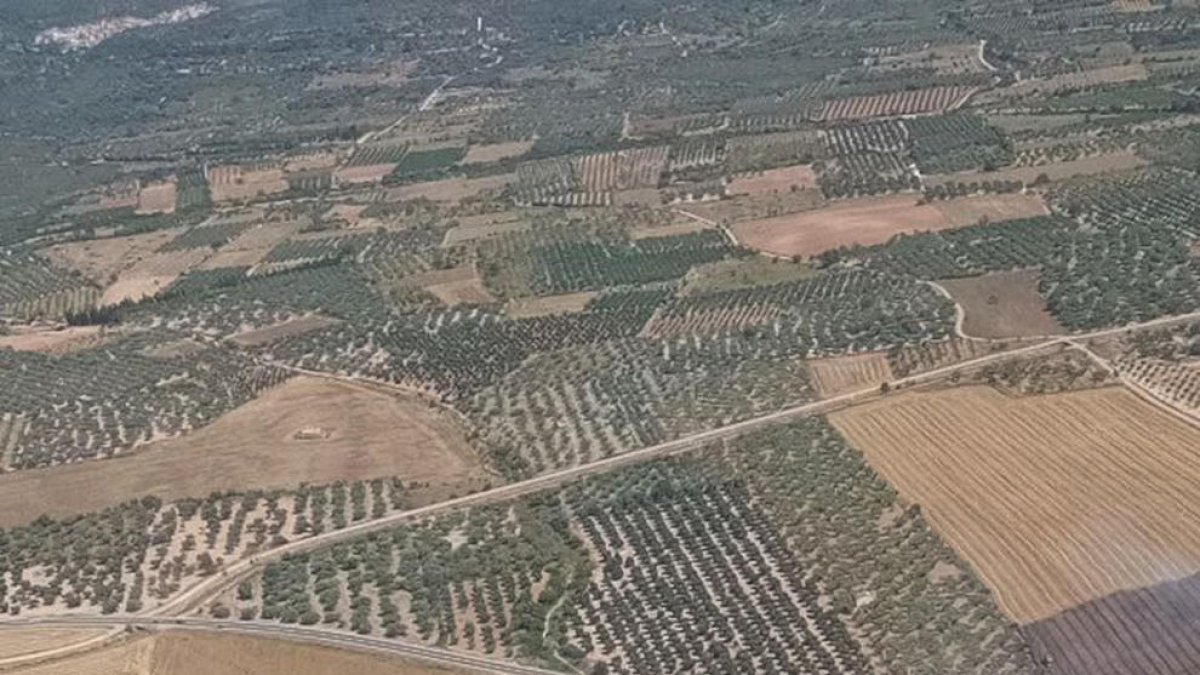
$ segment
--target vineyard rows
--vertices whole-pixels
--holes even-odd
[[[28,317],[41,315],[60,316],[65,311],[89,304],[89,300],[94,299],[95,290],[80,277],[73,274],[57,270],[33,254],[7,249],[0,249],[0,316],[9,315]]]

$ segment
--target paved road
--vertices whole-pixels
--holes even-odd
[[[128,620],[99,617],[57,617],[49,618],[7,621],[0,624],[0,630],[25,629],[32,627],[122,629],[127,626],[152,630],[183,630],[227,633],[296,641],[325,646],[394,655],[441,665],[467,669],[473,672],[504,675],[561,675],[560,672],[393,639],[377,638],[316,627],[194,618],[147,618]]]

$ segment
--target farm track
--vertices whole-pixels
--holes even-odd
[[[286,555],[303,552],[388,529],[402,523],[458,509],[514,499],[631,465],[689,452],[706,447],[711,443],[814,415],[823,414],[873,401],[882,396],[879,387],[872,386],[827,399],[798,405],[737,423],[472,494],[419,508],[401,512],[281,546],[227,566],[217,575],[192,587],[165,604],[141,614],[115,614],[103,619],[69,616],[60,616],[0,621],[0,628],[70,625],[74,622],[95,622],[86,625],[154,624],[159,625],[183,622],[217,624],[201,619],[175,619],[199,608],[206,601],[233,587],[265,565]],[[936,381],[952,373],[990,363],[1065,345],[1078,348],[1079,342],[1200,319],[1200,311],[1118,327],[1049,339],[1007,351],[989,354],[894,380],[889,383],[893,391]],[[20,663],[29,663],[74,652],[67,646],[47,652],[33,653],[18,658]],[[377,386],[374,380],[324,373],[328,377]],[[298,628],[296,639],[306,639],[313,634],[315,643],[327,638]],[[1200,424],[1193,416],[1184,415],[1190,422]],[[550,672],[531,670],[491,672]],[[19,662],[11,659],[1,665]],[[91,648],[90,642],[79,647]],[[1134,388],[1141,395],[1150,395]]]

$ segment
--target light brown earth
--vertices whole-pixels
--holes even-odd
[[[510,142],[482,145],[471,145],[461,163],[465,165],[496,162],[523,156],[532,149],[535,141],[514,141]]]
[[[329,675],[334,674],[359,675],[450,675],[463,672],[418,664],[398,658],[271,639],[228,634],[221,635],[195,632],[171,632],[160,635],[141,637],[46,664],[21,668],[11,671],[20,675]]]
[[[830,420],[907,501],[918,504],[934,529],[975,569],[994,594],[1000,608],[1018,622],[1031,622],[1112,593],[1200,573],[1200,456],[1200,430],[1118,386],[1042,396],[1010,397],[989,387],[962,387],[930,393],[910,392],[829,415]]]
[[[255,266],[277,245],[299,234],[301,229],[310,221],[306,219],[291,219],[287,220],[258,222],[223,246],[215,253],[201,264],[197,269],[215,269],[224,267]]]
[[[477,271],[469,265],[456,268],[430,271],[408,277],[403,280],[402,285],[422,288],[449,306],[461,304],[486,304],[495,302],[495,298],[487,291]]]
[[[396,200],[407,200],[425,198],[437,202],[460,202],[483,193],[499,191],[516,181],[516,174],[502,174],[470,179],[458,178],[441,180],[402,186],[389,190],[389,198]]]
[[[334,151],[319,151],[291,156],[285,160],[284,167],[285,172],[290,173],[334,168],[340,160],[339,154]]]
[[[180,276],[184,273],[198,267],[213,255],[212,249],[205,247],[157,253],[153,253],[120,272],[116,280],[104,290],[100,303],[104,306],[118,304],[126,300],[136,300],[155,295],[165,289]]]
[[[55,326],[16,330],[10,335],[0,336],[0,349],[7,349],[54,354],[63,354],[82,350],[101,345],[117,334],[113,332],[107,332],[102,326]]]
[[[105,634],[104,629],[40,628],[0,629],[0,659],[6,659],[50,650],[80,643]]]
[[[739,175],[733,178],[726,187],[726,193],[732,196],[773,194],[790,192],[798,190],[815,188],[817,184],[815,173],[810,164],[804,164]]]
[[[728,223],[761,219],[782,216],[786,214],[799,213],[819,209],[828,203],[819,190],[806,190],[793,193],[747,196],[725,199],[688,203],[681,206],[687,211],[712,221]]]
[[[590,300],[597,296],[598,292],[586,291],[584,292],[538,297],[517,298],[510,300],[505,306],[506,313],[509,317],[517,319],[571,313],[582,312]]]
[[[979,102],[993,102],[1010,98],[1027,96],[1035,94],[1050,94],[1062,91],[1077,90],[1104,84],[1138,81],[1146,80],[1150,74],[1144,63],[1136,62],[1131,64],[1116,65],[1056,75],[1047,78],[1027,79],[1007,87],[996,89],[981,95]]]
[[[441,245],[446,247],[500,235],[524,230],[530,228],[530,223],[521,218],[519,214],[508,212],[461,217],[457,219],[459,224],[448,230]]]
[[[431,485],[413,494],[418,501],[432,500],[479,487],[491,479],[453,415],[422,398],[369,385],[300,375],[217,419],[211,424],[182,437],[156,442],[118,458],[0,474],[0,527],[27,523],[43,513],[58,517],[101,510],[140,495],[157,495],[165,500],[204,496],[216,491],[293,488],[302,482],[317,483],[397,476]],[[328,437],[311,440],[296,438],[297,431],[314,428],[328,432]]]
[[[733,231],[739,242],[756,249],[783,256],[813,256],[839,247],[857,245],[867,246],[885,243],[896,235],[952,229],[976,224],[985,218],[994,221],[1046,213],[1045,205],[1037,195],[1010,194],[976,196],[923,204],[910,194],[848,200],[823,208],[790,215],[739,222],[733,225]]]
[[[175,178],[169,180],[146,184],[141,187],[137,199],[136,214],[174,213],[177,202],[177,187]]]
[[[288,184],[284,177],[283,168],[276,166],[248,167],[233,165],[211,167],[206,173],[212,201],[218,203],[248,200],[287,192]]]
[[[53,264],[75,270],[84,276],[102,286],[110,284],[121,270],[148,256],[183,231],[182,227],[166,230],[122,237],[99,239],[59,244],[41,251]]]
[[[679,221],[665,225],[657,225],[646,227],[634,227],[629,233],[631,239],[636,240],[659,237],[674,236],[696,232],[712,228],[713,226],[698,220],[684,217]]]
[[[823,399],[850,392],[881,385],[894,379],[886,354],[881,352],[869,353],[807,361],[814,388]]]
[[[318,331],[340,323],[337,320],[319,315],[307,315],[282,322],[268,327],[240,332],[230,336],[228,340],[242,347],[257,347],[272,343],[286,338]]]
[[[977,277],[938,281],[964,309],[963,332],[970,337],[993,338],[1029,337],[1061,334],[1065,331],[1049,312],[1044,299],[1038,291],[1038,273],[1034,270],[990,274]]]
[[[1102,174],[1139,168],[1148,164],[1145,160],[1129,151],[1092,156],[1070,161],[1054,162],[1038,166],[1012,167],[989,172],[975,172],[971,171],[949,174],[924,175],[923,181],[927,187],[950,183],[967,183],[987,181],[1018,181],[1028,185],[1034,183],[1042,174],[1052,181],[1059,181],[1078,176]]]
[[[334,171],[332,178],[334,185],[356,185],[372,183],[379,183],[395,169],[398,163],[385,163],[383,164],[356,166],[344,166]]]

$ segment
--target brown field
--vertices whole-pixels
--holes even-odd
[[[158,294],[184,273],[199,266],[213,255],[212,249],[205,247],[157,253],[153,253],[120,272],[114,282],[105,288],[101,301],[102,305],[118,304],[126,300],[137,300]]]
[[[913,196],[894,196],[849,200],[820,209],[795,214],[736,223],[732,229],[739,242],[756,249],[783,256],[813,256],[828,250],[851,245],[871,245],[885,243],[897,234],[950,229],[961,226],[949,220],[936,205],[919,204]]]
[[[205,174],[209,184],[212,201],[216,203],[247,200],[287,192],[288,185],[281,167],[273,166],[258,167],[254,166],[227,165],[210,167]]]
[[[736,176],[729,183],[726,189],[727,194],[731,196],[774,194],[817,187],[816,175],[811,166],[806,164],[779,168],[760,172]]]
[[[99,346],[116,334],[107,332],[100,326],[83,326],[65,327],[58,326],[49,328],[36,328],[32,330],[20,330],[8,335],[0,336],[0,349],[7,349],[55,354],[63,354]]]
[[[583,191],[593,193],[632,189],[657,187],[659,178],[667,166],[669,146],[650,147],[586,155],[574,160],[574,169],[579,178]]]
[[[355,185],[373,183],[379,183],[395,169],[397,162],[357,166],[343,166],[334,171],[332,178],[334,185]]]
[[[177,186],[174,178],[165,181],[147,184],[142,186],[137,197],[136,213],[141,214],[172,213],[175,211],[177,200]]]
[[[393,200],[406,200],[424,198],[437,202],[459,202],[489,192],[498,192],[516,180],[516,174],[504,174],[470,179],[448,179],[402,186],[389,190],[389,198]]]
[[[1040,195],[1015,193],[1011,194],[983,195],[934,202],[934,205],[941,214],[955,226],[968,226],[978,224],[985,219],[990,222],[1027,218],[1048,214],[1050,212]]]
[[[84,276],[102,286],[112,283],[120,271],[153,254],[156,250],[182,232],[181,228],[171,229],[123,237],[99,239],[59,244],[43,250],[42,254],[54,264],[75,270]]]
[[[571,313],[577,313],[583,311],[589,301],[599,294],[593,291],[575,293],[537,297],[521,298],[510,300],[505,306],[505,313],[512,318],[526,318]]]
[[[1129,151],[1092,156],[1070,161],[1054,162],[1038,166],[1012,167],[986,173],[968,172],[925,176],[924,181],[927,186],[949,183],[968,183],[986,181],[1019,181],[1028,185],[1034,182],[1043,174],[1052,181],[1059,181],[1078,176],[1099,174],[1139,168],[1148,164],[1145,160]]]
[[[739,221],[760,219],[815,210],[824,206],[828,203],[819,190],[805,190],[794,193],[773,194],[687,203],[683,207],[689,212],[712,221],[729,223]]]
[[[490,163],[520,157],[529,152],[534,145],[534,141],[515,141],[485,145],[471,145],[461,163],[467,165],[471,164]]]
[[[816,272],[811,265],[807,264],[763,256],[747,256],[698,265],[692,268],[684,279],[684,284],[678,293],[682,296],[686,296],[789,282],[813,276]]]
[[[457,219],[458,224],[447,231],[441,246],[447,247],[509,233],[521,231],[530,227],[530,223],[522,218],[519,214],[510,212],[493,213],[461,217]]]
[[[279,244],[299,234],[302,228],[310,222],[306,219],[290,219],[292,220],[258,222],[244,231],[222,247],[200,265],[197,269],[215,269],[224,267],[253,266],[260,262],[269,252]]]
[[[334,319],[318,315],[307,315],[263,328],[240,332],[228,337],[229,341],[244,347],[256,347],[272,343],[286,338],[318,331],[341,322]]]
[[[140,495],[156,495],[165,499],[205,496],[214,491],[290,488],[302,482],[317,483],[395,476],[431,485],[418,491],[418,499],[435,499],[477,488],[490,478],[453,416],[421,398],[374,386],[300,375],[187,435],[157,442],[117,458],[0,475],[0,526],[12,526],[32,520],[43,513],[60,516],[97,511]],[[296,438],[298,431],[318,428],[326,437],[312,439]]]
[[[1118,386],[1055,395],[1012,398],[988,387],[965,387],[931,393],[908,393],[830,415],[830,420],[907,501],[918,504],[933,527],[973,567],[992,590],[1001,609],[1018,622],[1035,621],[1107,594],[1189,576],[1200,570],[1200,460],[1194,452],[1200,445],[1200,431]]]
[[[674,236],[696,232],[713,228],[708,224],[694,219],[686,218],[677,222],[665,225],[654,225],[646,227],[635,227],[628,233],[633,240],[659,237]]]
[[[339,153],[332,151],[318,151],[309,153],[290,156],[285,160],[284,167],[285,172],[289,173],[327,169],[336,167],[340,159]]]
[[[470,265],[456,268],[425,272],[405,278],[401,283],[406,286],[421,287],[449,306],[464,304],[487,304],[495,302],[495,298],[487,291],[477,271]]]
[[[106,630],[57,628],[15,628],[0,630],[0,661],[25,655],[73,645],[104,635]]]
[[[872,387],[877,387],[894,379],[886,354],[881,352],[872,352],[863,354],[814,360],[807,362],[814,387],[821,398],[827,398]]]
[[[1030,337],[1061,334],[1065,331],[1047,310],[1045,301],[1038,291],[1038,272],[1027,270],[992,274],[976,277],[948,280],[938,282],[964,310],[963,330],[968,336],[986,338]]]
[[[272,639],[231,634],[215,634],[196,632],[170,632],[159,635],[132,639],[92,651],[39,665],[20,668],[9,672],[25,675],[320,675],[339,673],[358,675],[450,675],[463,672],[418,664],[398,658]]]
[[[1147,80],[1149,72],[1144,63],[1136,62],[1125,65],[1117,65],[1057,75],[1042,79],[1028,79],[1001,89],[996,89],[980,96],[980,101],[989,102],[1038,94],[1051,94],[1062,91],[1078,90],[1105,84]]]

